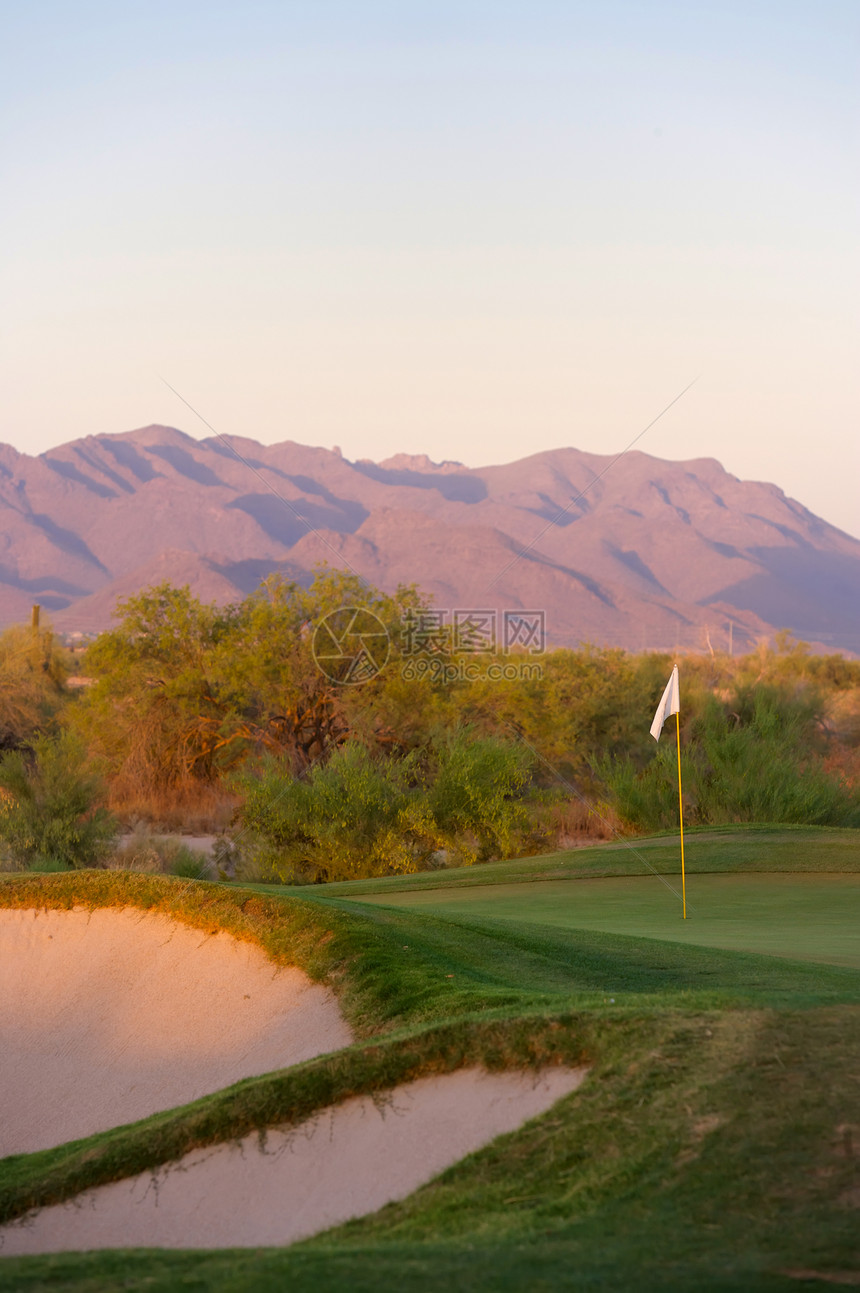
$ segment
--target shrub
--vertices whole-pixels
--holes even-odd
[[[0,633],[0,749],[20,749],[42,728],[53,721],[63,701],[67,657],[49,629],[35,631],[29,626],[15,626]]]
[[[166,870],[171,875],[182,878],[203,880],[212,878],[213,869],[207,857],[203,852],[193,849],[186,845],[179,843],[173,855],[169,858]]]
[[[303,779],[291,776],[277,760],[264,761],[253,775],[244,775],[238,782],[246,795],[241,817],[246,830],[239,873],[244,878],[276,878],[286,881],[324,881],[409,872],[438,865],[440,855],[466,863],[508,853],[526,819],[519,798],[529,780],[529,752],[491,738],[471,741],[464,734],[443,744],[423,764],[417,752],[391,758],[374,757],[363,745],[350,741],[336,750],[326,764],[316,764]]]
[[[64,867],[81,868],[98,864],[109,851],[116,832],[115,820],[99,803],[103,793],[101,778],[86,767],[84,747],[73,735],[64,733],[54,739],[41,735],[32,742],[32,754],[12,750],[0,758],[0,790],[4,791],[0,822],[0,838],[9,862],[18,867],[53,865]]]
[[[466,863],[509,854],[521,832],[527,827],[528,821],[521,797],[531,778],[531,757],[527,748],[491,738],[470,739],[463,732],[443,744],[436,754],[434,774],[427,794],[427,805],[447,848]]]
[[[860,825],[860,797],[827,773],[816,758],[821,741],[819,697],[811,690],[759,685],[740,688],[724,705],[710,697],[700,716],[693,721],[682,757],[685,823],[721,825],[729,822],[768,822],[844,826]],[[606,761],[599,767],[621,817],[634,828],[652,830],[677,825],[677,771],[675,751],[668,740],[661,743],[648,765],[640,772],[630,760]]]
[[[327,763],[315,765],[304,780],[287,775],[278,760],[265,760],[255,775],[241,778],[246,797],[242,813],[243,824],[256,836],[256,847],[246,848],[259,874],[265,874],[267,867],[281,880],[316,881],[414,871],[424,856],[438,847],[429,818],[423,811],[412,782],[417,772],[414,756],[388,760],[374,759],[365,747],[351,741],[335,751]]]

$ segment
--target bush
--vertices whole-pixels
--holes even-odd
[[[418,870],[423,858],[438,847],[431,821],[423,811],[413,781],[417,773],[413,756],[385,761],[373,758],[366,748],[351,741],[335,751],[326,765],[316,764],[304,780],[287,775],[279,761],[266,760],[254,775],[241,778],[246,797],[241,820],[256,838],[256,847],[245,847],[258,874],[264,875],[267,869],[281,881],[324,881]]]
[[[63,702],[67,657],[49,629],[35,631],[29,626],[15,626],[0,633],[0,749],[21,749],[41,729],[53,721]]]
[[[700,716],[693,721],[682,755],[685,823],[718,825],[730,822],[766,822],[842,826],[860,826],[860,796],[829,775],[815,759],[821,740],[819,699],[815,692],[761,685],[741,688],[724,704],[711,697]],[[600,769],[620,816],[633,828],[651,830],[677,826],[677,761],[671,740],[663,740],[649,764],[641,772],[629,760],[604,762]]]
[[[326,764],[316,764],[303,780],[287,774],[282,764],[270,759],[238,781],[246,796],[241,818],[248,833],[242,844],[241,876],[294,881],[326,881],[410,872],[438,865],[440,854],[465,864],[508,852],[526,818],[518,799],[529,780],[529,753],[491,738],[473,741],[462,735],[442,745],[423,765],[417,752],[386,759],[373,756],[363,745],[350,741],[336,750]]]
[[[206,855],[202,852],[180,843],[173,854],[168,860],[166,871],[171,875],[188,879],[203,880],[212,878],[213,869]]]
[[[447,848],[465,864],[509,854],[529,822],[520,797],[531,780],[531,757],[527,748],[491,738],[470,740],[466,734],[459,734],[441,746],[436,756],[434,773],[427,796],[427,806]]]
[[[3,793],[0,814],[0,839],[8,862],[19,868],[49,865],[76,868],[97,865],[109,851],[116,833],[116,822],[99,803],[103,793],[102,781],[85,766],[85,750],[80,742],[67,732],[54,739],[42,735],[33,741],[31,755],[15,750],[0,757],[0,789]]]

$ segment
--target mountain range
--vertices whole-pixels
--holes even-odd
[[[352,570],[384,590],[415,582],[441,609],[544,611],[549,644],[593,643],[639,649],[745,649],[780,628],[824,648],[860,654],[860,541],[826,523],[772,484],[740,481],[711,458],[671,463],[634,450],[616,459],[568,448],[538,452],[512,464],[475,468],[403,453],[378,463],[288,441],[266,447],[249,438],[214,436],[200,441],[171,427],[150,426],[130,432],[83,437],[34,457],[0,444],[0,624],[25,620],[38,601],[61,631],[95,632],[109,626],[116,601],[156,582],[187,584],[203,601],[238,601],[274,570],[306,583],[319,562]]]

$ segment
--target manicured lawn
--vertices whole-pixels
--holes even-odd
[[[689,944],[803,959],[860,968],[860,875],[734,874],[693,875],[687,882],[688,920],[683,920],[680,900],[655,877],[551,880],[539,883],[494,884],[476,887],[366,894],[355,901],[430,913],[442,917],[487,918],[658,939]],[[676,876],[672,887],[680,889]]]

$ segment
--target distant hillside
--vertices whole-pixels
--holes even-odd
[[[538,453],[512,464],[475,469],[402,454],[383,462],[348,462],[338,453],[289,442],[267,447],[245,437],[194,439],[173,428],[152,426],[128,433],[86,437],[33,458],[0,445],[0,620],[5,624],[26,618],[34,600],[49,610],[58,628],[92,630],[107,627],[117,598],[164,579],[189,586],[203,600],[229,601],[246,595],[273,569],[303,581],[320,561],[351,568],[387,591],[402,582],[419,584],[443,608],[545,610],[549,642],[558,645],[586,641],[629,648],[726,647],[730,623],[736,651],[780,627],[833,649],[860,653],[860,544],[766,483],[740,482],[711,458],[675,463],[633,451],[608,469],[611,459],[570,448]]]

